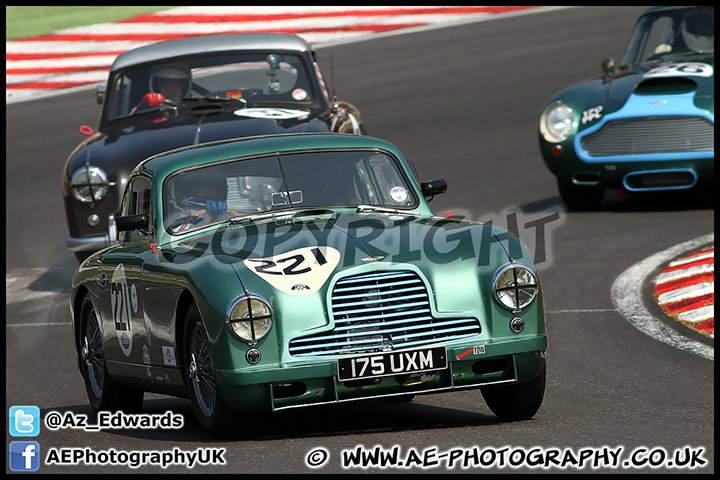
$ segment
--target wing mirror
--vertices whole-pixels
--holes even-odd
[[[615,63],[613,59],[611,58],[606,58],[601,62],[601,66],[606,75],[612,75],[615,73],[616,69]]]
[[[101,85],[97,85],[96,90],[96,102],[101,105],[103,104],[105,97],[106,89],[106,85],[102,84]]]
[[[115,220],[116,226],[118,231],[124,231],[140,229],[141,230],[146,230],[149,225],[149,219],[147,214],[143,213],[144,214],[139,214],[120,217],[116,217]]]
[[[424,197],[430,197],[428,201],[431,201],[434,197],[436,195],[447,192],[447,183],[444,177],[439,179],[423,182],[421,184],[421,190]]]

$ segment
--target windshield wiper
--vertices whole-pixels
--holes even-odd
[[[288,208],[281,210],[260,213],[233,217],[229,219],[231,224],[240,224],[244,222],[252,222],[281,217],[287,217],[287,219],[298,220],[308,220],[308,217],[313,217],[312,221],[320,217],[330,215],[334,216],[337,213],[332,210],[324,208],[309,208],[299,209],[295,208]],[[298,210],[293,212],[292,210]]]
[[[334,218],[336,216],[336,212],[330,209],[324,208],[307,208],[294,213],[292,217],[293,221],[310,221],[322,219],[324,217],[330,216]]]
[[[178,110],[177,106],[171,105],[160,105],[160,106],[131,110],[127,115],[117,117],[112,121],[124,121],[132,119],[134,121],[145,116],[149,117],[153,117],[159,114],[172,113],[176,116],[178,115]]]
[[[207,96],[198,97],[192,96],[183,98],[184,101],[192,101],[223,102],[237,102],[241,103],[243,107],[247,106],[247,100],[240,98],[230,96],[222,95],[205,95]]]
[[[240,224],[244,222],[254,222],[262,220],[285,216],[289,218],[292,216],[292,213],[285,210],[279,210],[277,211],[273,211],[234,217],[230,218],[229,220],[231,224]]]
[[[358,205],[356,212],[367,211],[372,211],[386,213],[393,213],[403,215],[417,215],[410,211],[406,210],[402,210],[388,207],[369,205]]]

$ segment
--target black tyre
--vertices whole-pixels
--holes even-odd
[[[81,372],[84,379],[88,398],[92,407],[96,412],[101,410],[112,411],[121,410],[127,412],[139,412],[142,407],[144,392],[143,390],[119,384],[112,379],[108,373],[102,340],[102,334],[95,309],[89,296],[85,296],[81,308],[81,333],[80,337],[81,345]]]
[[[214,436],[223,436],[228,433],[231,410],[225,403],[219,393],[216,380],[214,363],[207,335],[197,308],[193,305],[186,315],[184,351],[187,385],[194,414],[202,427]]]
[[[491,411],[502,421],[516,421],[529,419],[536,414],[542,403],[544,395],[546,380],[546,368],[543,367],[542,372],[535,378],[525,383],[502,386],[488,386],[481,389],[483,397]]]
[[[591,210],[597,208],[600,204],[604,196],[605,188],[601,186],[595,186],[577,185],[568,180],[558,179],[557,182],[559,194],[561,198],[571,210]]]

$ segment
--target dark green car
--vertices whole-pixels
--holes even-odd
[[[569,207],[581,209],[592,208],[600,203],[607,188],[635,192],[694,189],[703,193],[711,190],[714,182],[714,7],[654,7],[647,10],[638,21],[626,55],[621,64],[616,66],[610,58],[602,62],[604,74],[575,85],[557,94],[548,101],[541,115],[539,127],[540,150],[546,166],[556,176],[560,196]]]
[[[444,179],[418,184],[399,150],[385,141],[365,136],[317,133],[263,136],[201,144],[159,154],[140,163],[130,174],[116,222],[119,236],[115,244],[92,255],[79,266],[73,279],[70,299],[78,362],[93,409],[139,410],[146,391],[190,398],[200,425],[215,433],[223,430],[234,412],[258,412],[390,396],[408,400],[414,395],[480,387],[490,409],[504,421],[532,418],[544,397],[547,337],[541,284],[529,250],[518,238],[498,226],[434,216],[425,198],[446,191]]]

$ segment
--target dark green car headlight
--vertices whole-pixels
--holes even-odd
[[[538,292],[538,283],[537,278],[532,271],[523,265],[514,263],[500,268],[495,274],[493,278],[493,285],[494,295],[499,304],[508,309],[516,312],[529,305],[535,298]]]
[[[557,143],[563,141],[571,134],[574,127],[574,113],[571,107],[563,101],[556,101],[547,106],[542,113],[540,120],[540,130],[545,140],[552,143]]]
[[[226,315],[226,323],[231,333],[241,340],[253,343],[264,337],[269,331],[273,323],[273,319],[272,310],[270,306],[265,300],[258,296],[252,295],[247,295],[238,298],[233,301],[228,308]]]

